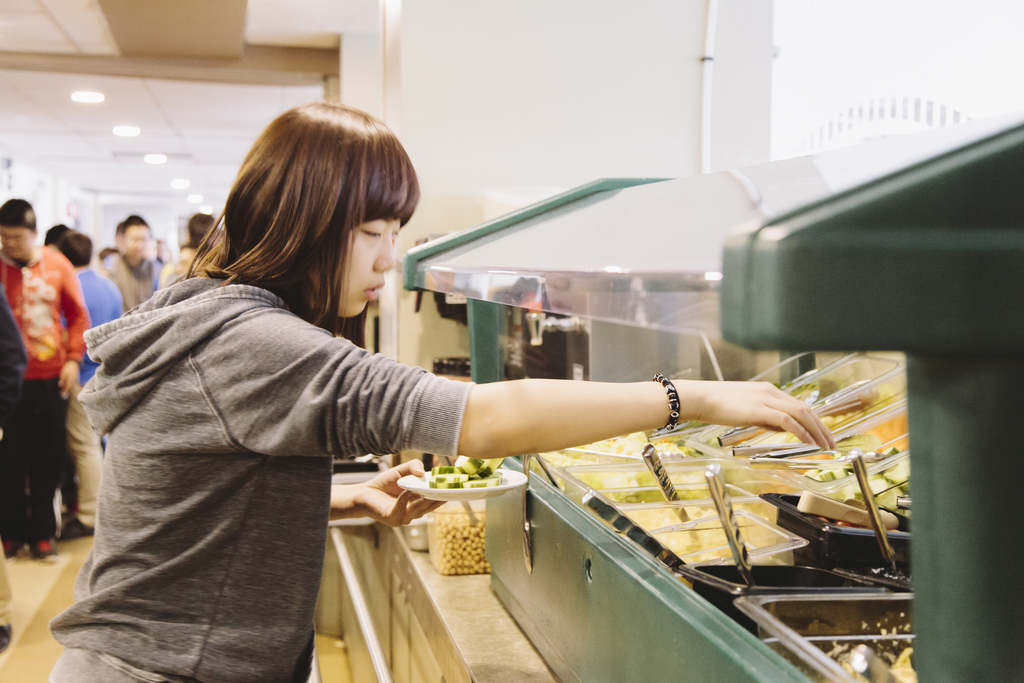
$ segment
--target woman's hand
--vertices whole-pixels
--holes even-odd
[[[331,519],[366,516],[392,527],[405,525],[440,506],[443,502],[427,500],[412,492],[401,489],[396,482],[401,478],[408,475],[421,476],[425,473],[421,461],[412,460],[383,472],[364,484],[352,486],[337,485],[332,488],[331,509]]]
[[[691,381],[674,381],[682,396],[684,391],[694,401],[692,409],[696,419],[706,423],[733,426],[753,425],[774,431],[786,431],[793,434],[804,443],[815,444],[824,448],[835,448],[835,441],[830,431],[806,404],[786,394],[770,383]]]

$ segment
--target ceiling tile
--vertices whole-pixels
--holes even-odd
[[[323,97],[320,87],[245,86],[133,78],[0,70],[0,146],[5,153],[81,188],[108,194],[122,192],[176,198],[169,184],[172,178],[185,177],[192,182],[191,192],[202,194],[212,206],[224,201],[247,151],[266,125],[287,108]],[[104,93],[106,100],[94,106],[72,102],[69,95],[76,90],[94,90]],[[114,125],[133,125],[142,128],[140,137],[122,138],[112,135]],[[170,155],[167,165],[153,166],[141,163],[141,155],[154,152]]]
[[[110,134],[115,125],[133,125],[142,129],[144,134],[174,135],[174,131],[147,88],[144,79],[120,77],[4,71],[0,75],[11,89],[73,130],[87,134],[100,135]],[[84,104],[71,101],[70,94],[78,90],[89,90],[104,93],[105,101],[95,104]]]
[[[105,153],[103,149],[93,145],[87,140],[76,135],[26,132],[22,133],[6,133],[0,132],[0,144],[9,149],[14,153],[33,159],[47,159],[52,161],[64,159],[81,159],[86,158],[100,162],[104,161]]]
[[[50,14],[83,54],[117,55],[118,49],[97,0],[38,0],[48,9]]]
[[[1,12],[0,17],[0,43],[6,51],[59,52],[76,52],[75,48],[56,24],[45,13],[13,12]]]
[[[184,135],[212,132],[253,140],[260,131],[282,111],[282,88],[277,86],[259,86],[150,80],[149,84],[161,107]],[[320,93],[320,88],[312,87],[310,91]]]
[[[345,33],[379,33],[379,0],[250,0],[247,18],[246,42],[256,44],[335,48],[339,45],[339,35]]]
[[[35,0],[0,0],[0,21],[7,13],[23,12],[40,13],[41,9]]]

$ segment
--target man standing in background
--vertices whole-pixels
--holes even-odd
[[[66,234],[72,230],[64,224],[57,224],[50,228],[46,233],[44,237],[44,246],[50,247],[58,251],[58,244],[65,234]]]
[[[125,313],[152,297],[159,272],[152,261],[146,258],[147,244],[151,237],[151,231],[144,219],[136,215],[131,215],[117,227],[118,243],[125,245],[120,258],[116,260],[111,275],[122,296]]]
[[[64,525],[60,539],[65,540],[94,534],[96,504],[100,475],[102,450],[99,436],[94,431],[77,397],[82,387],[95,373],[99,365],[86,354],[83,358],[78,383],[70,393],[68,404],[67,433],[67,447],[77,474],[78,506],[77,514]],[[119,318],[122,313],[122,297],[116,285],[90,267],[93,249],[92,239],[82,233],[70,231],[63,236],[58,244],[60,251],[74,266],[93,328]]]
[[[12,414],[20,398],[22,383],[26,366],[26,354],[19,330],[12,314],[4,292],[0,288],[0,440],[3,439],[3,427]],[[0,653],[4,652],[10,644],[12,636],[12,595],[6,571],[6,558],[0,562]]]
[[[12,199],[0,206],[0,279],[25,344],[28,358],[21,397],[0,441],[0,533],[7,558],[17,554],[27,542],[34,558],[45,560],[57,556],[54,544],[58,521],[56,495],[66,451],[67,398],[78,380],[79,365],[85,351],[83,334],[89,325],[88,316],[73,268],[66,258],[53,250],[36,246],[35,214],[30,204],[22,199]]]

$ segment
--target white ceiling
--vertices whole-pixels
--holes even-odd
[[[321,97],[322,89],[315,86],[280,87],[201,83],[135,78],[0,71],[0,145],[7,154],[66,180],[79,187],[97,192],[176,196],[194,193],[204,194],[208,202],[223,202],[240,162],[258,134],[280,111]],[[74,103],[69,97],[76,89],[102,92],[106,98],[101,104]],[[112,135],[114,125],[137,125],[143,133],[136,138],[123,138]],[[141,158],[148,153],[163,153],[169,158],[165,165],[146,165]],[[168,183],[175,178],[188,178],[193,186],[187,191],[173,191]]]
[[[111,76],[97,76],[0,70],[0,152],[85,189],[105,194],[160,196],[183,199],[186,194],[203,193],[206,202],[219,209],[241,162],[258,133],[278,114],[295,105],[322,98],[320,86],[256,86]],[[93,55],[117,55],[117,48],[96,0],[0,0],[0,51]],[[375,32],[378,20],[378,0],[249,0],[246,31],[247,43],[278,46],[338,48],[340,33]],[[103,92],[106,101],[95,105],[72,102],[69,94],[82,89]],[[138,126],[143,132],[136,138],[118,138],[111,133],[116,125]],[[141,158],[146,153],[163,153],[170,159],[163,165],[146,165]],[[187,177],[193,185],[186,191],[171,190],[170,179]]]
[[[117,48],[96,0],[0,0],[0,49],[6,51],[112,55],[117,53]]]
[[[338,35],[348,33],[379,33],[379,0],[249,0],[246,31],[246,41],[251,44],[287,46],[336,48],[339,44]]]

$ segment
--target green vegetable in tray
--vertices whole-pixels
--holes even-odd
[[[902,484],[909,481],[910,477],[910,461],[909,458],[882,472],[882,476],[893,484]]]

